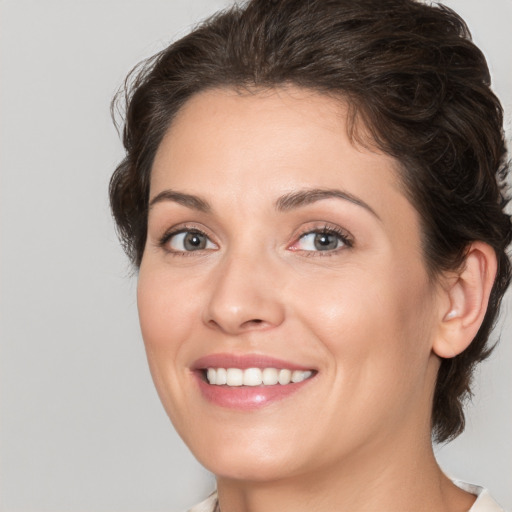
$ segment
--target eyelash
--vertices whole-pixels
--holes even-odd
[[[205,237],[211,241],[209,235],[195,226],[189,226],[185,225],[177,229],[172,229],[166,232],[158,241],[158,246],[163,249],[168,253],[174,256],[192,256],[195,251],[178,251],[169,249],[166,245],[175,236],[184,233],[196,233]],[[334,235],[341,241],[346,248],[352,248],[354,245],[353,237],[346,231],[339,227],[335,226],[324,225],[323,227],[319,228],[314,227],[305,229],[298,235],[292,245],[296,244],[305,236],[311,234],[317,234]],[[295,249],[296,252],[300,252],[308,257],[323,257],[330,256],[339,252],[342,248],[324,251],[311,251]]]
[[[346,248],[352,248],[354,245],[353,237],[345,230],[337,226],[332,226],[325,224],[322,228],[314,227],[305,229],[297,236],[296,240],[292,245],[297,244],[304,236],[311,234],[318,234],[333,235],[337,237]],[[337,254],[343,247],[332,250],[324,251],[309,251],[298,249],[295,250],[308,257],[328,257]]]
[[[170,249],[166,246],[173,237],[183,233],[192,233],[201,235],[210,240],[210,236],[204,231],[200,229],[195,226],[189,226],[185,225],[176,229],[173,228],[165,233],[158,241],[158,246],[163,249],[169,254],[176,256],[193,256],[195,251],[178,251]]]

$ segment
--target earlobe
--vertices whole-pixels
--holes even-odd
[[[464,351],[470,344],[476,335],[484,318],[497,269],[497,261],[495,252],[490,246],[482,242],[473,242],[469,247],[462,270],[449,279],[448,283],[442,292],[445,296],[445,300],[441,301],[441,307],[439,329],[433,343],[433,350],[439,357],[446,358],[454,357]]]

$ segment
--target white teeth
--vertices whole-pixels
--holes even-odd
[[[291,370],[283,369],[279,370],[279,374],[278,378],[279,384],[284,385],[289,384],[291,381],[291,374],[292,374]]]
[[[216,375],[215,382],[216,385],[225,385],[227,382],[227,373],[226,369],[222,368],[218,368],[216,371]]]
[[[265,385],[274,385],[278,383],[278,370],[274,368],[265,368],[262,373],[262,378],[264,386]]]
[[[284,385],[301,382],[312,376],[313,372],[309,371],[269,368],[259,369],[261,368],[249,368],[244,370],[236,368],[208,368],[206,372],[206,377],[209,384],[214,385],[224,385],[237,387],[242,386],[276,385],[277,384]]]
[[[293,371],[291,378],[291,381],[294,383],[302,382],[304,380],[308,378],[312,375],[312,371],[302,371],[296,370],[298,371]]]
[[[228,369],[227,370],[227,382],[226,382],[228,386],[241,386],[243,385],[243,381],[244,371],[241,369],[234,368],[230,368]]]
[[[257,386],[262,384],[262,371],[258,368],[248,368],[243,373],[243,384],[246,386]]]
[[[207,371],[207,379],[210,384],[217,384],[216,377],[216,370],[212,368],[209,368]]]

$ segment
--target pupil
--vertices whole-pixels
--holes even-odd
[[[315,236],[314,243],[316,249],[321,250],[332,249],[336,249],[337,245],[337,239],[334,235],[330,234],[322,233],[324,234],[319,234]]]
[[[196,233],[188,233],[185,238],[184,243],[185,249],[190,250],[204,249],[206,245],[206,241],[204,236],[200,234]]]

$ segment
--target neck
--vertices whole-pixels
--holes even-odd
[[[220,512],[311,512],[333,512],[373,511],[386,512],[415,511],[460,512],[469,511],[475,498],[456,487],[441,471],[435,459],[429,436],[420,448],[415,450],[408,443],[388,444],[385,452],[376,458],[375,447],[367,447],[361,452],[335,467],[331,466],[326,471],[318,470],[271,482],[252,482],[217,478]]]

